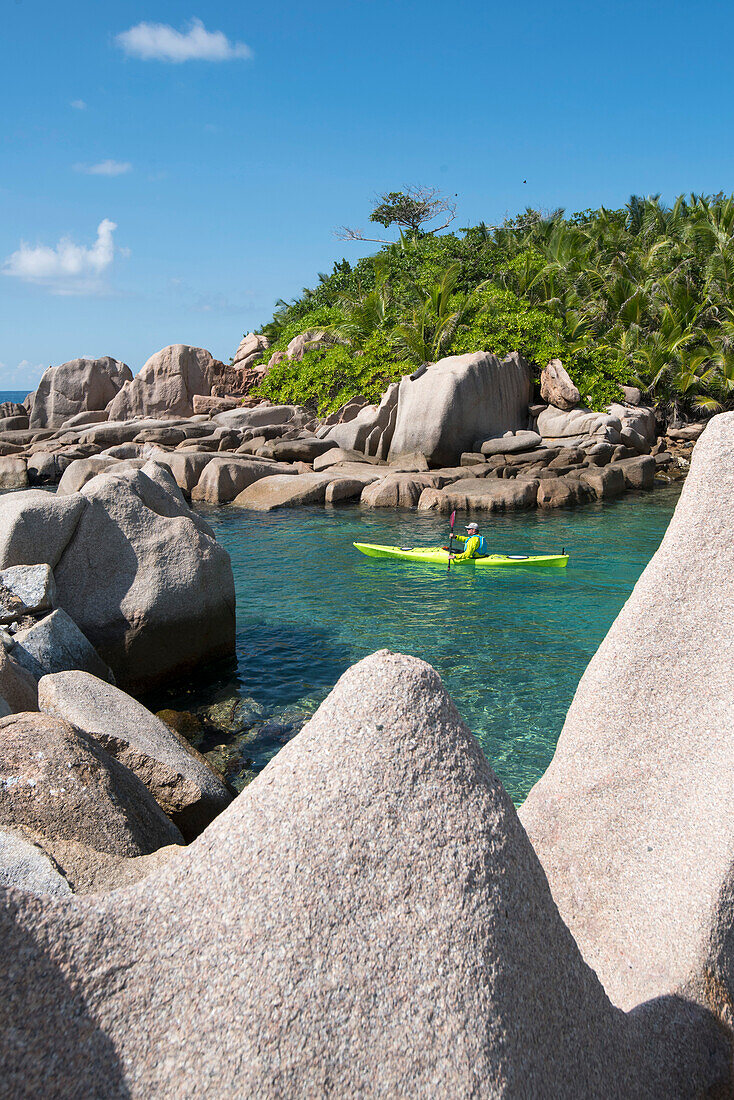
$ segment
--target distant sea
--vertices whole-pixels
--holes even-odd
[[[22,403],[29,391],[28,389],[20,391],[0,390],[0,403],[9,402]]]

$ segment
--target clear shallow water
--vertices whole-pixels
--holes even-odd
[[[434,545],[446,541],[446,523],[438,516],[355,508],[286,510],[263,516],[231,508],[200,508],[232,556],[237,594],[237,668],[224,669],[218,682],[165,702],[189,710],[213,703],[218,720],[225,711],[235,732],[210,754],[238,787],[265,764],[313,712],[344,670],[365,655],[383,647],[419,656],[438,669],[462,714],[516,803],[521,802],[549,763],[575,688],[586,666],[662,538],[679,495],[679,486],[628,496],[615,503],[567,511],[514,513],[489,519],[483,529],[494,551],[527,553],[569,550],[569,569],[490,571],[456,566],[448,577],[443,569],[366,558],[352,549],[353,540],[403,545]]]

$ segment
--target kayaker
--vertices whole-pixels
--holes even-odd
[[[452,555],[454,562],[462,561],[474,558],[487,556],[487,552],[485,540],[483,536],[479,534],[479,524],[473,521],[466,526],[467,536],[456,536],[456,539],[464,543],[464,550],[462,554],[456,555]]]

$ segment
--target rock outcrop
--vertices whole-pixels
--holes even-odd
[[[579,408],[568,411],[550,405],[537,416],[537,431],[547,441],[575,439],[591,436],[616,444],[621,442],[621,421],[618,417]]]
[[[22,714],[0,720],[0,828],[29,827],[52,842],[56,839],[72,839],[111,854],[133,856],[149,853],[164,845],[182,843],[181,835],[140,780],[106,753],[88,736],[64,721],[46,715]]]
[[[120,687],[142,691],[201,663],[234,653],[235,608],[234,585],[229,555],[218,545],[208,525],[189,509],[169,472],[151,461],[142,469],[108,470],[88,481],[79,492],[59,499],[37,489],[0,498],[0,567],[45,561],[54,569],[59,607],[63,608],[111,668]]]
[[[285,351],[285,357],[295,361],[301,361],[307,352],[320,349],[334,340],[329,334],[320,330],[309,330],[294,337],[289,343]]]
[[[25,458],[12,456],[2,456],[0,459],[0,490],[25,488],[28,484],[27,462]]]
[[[39,844],[35,843],[19,830],[0,828],[0,889],[14,888],[35,894],[62,897],[70,895],[72,891],[71,886],[56,863]]]
[[[734,893],[734,790],[731,779],[734,764],[734,697],[731,670],[734,665],[734,547],[731,512],[734,495],[734,412],[714,417],[696,446],[686,484],[664,540],[581,679],[550,767],[529,795],[519,814],[547,873],[554,899],[581,948],[614,1003],[625,1009],[645,1000],[685,989],[734,1025],[734,966],[732,908]]]
[[[193,415],[193,398],[195,394],[208,396],[225,369],[206,349],[177,344],[167,347],[151,356],[136,377],[125,384],[117,395],[107,406],[110,421],[123,421],[142,416],[165,417],[187,417]]]
[[[531,395],[531,374],[529,364],[516,352],[502,360],[492,354],[481,352],[472,354],[448,357],[430,365],[418,378],[404,377],[399,384],[396,419],[389,450],[390,457],[405,453],[420,452],[435,466],[450,465],[457,460],[462,452],[471,450],[475,440],[502,436],[506,432],[527,428],[528,408]],[[340,446],[354,446],[339,438]]]
[[[284,507],[292,507],[310,504],[324,504],[326,489],[332,477],[327,474],[310,473],[293,475],[275,474],[257,480],[239,494],[234,500],[234,505],[257,511],[270,511]]]
[[[674,999],[641,1007],[629,1017],[612,1007],[559,916],[540,865],[505,793],[432,669],[416,660],[380,652],[347,672],[313,719],[198,841],[132,889],[61,903],[11,890],[0,909],[0,936],[8,959],[19,960],[0,987],[0,1049],[9,1093],[51,1094],[58,1081],[72,1075],[78,1095],[91,1095],[101,1079],[109,1096],[422,1096],[682,1097],[729,1085],[729,1040],[703,1011]]]
[[[103,357],[99,359],[76,359],[55,367],[48,368],[43,375],[33,398],[30,425],[34,428],[59,428],[70,418],[83,413],[104,410],[113,400],[126,383],[131,383],[133,376],[129,366],[110,357]]]
[[[295,467],[277,467],[271,462],[260,461],[239,456],[213,457],[207,465],[191,494],[193,500],[217,504],[228,503],[233,500],[247,487],[260,479],[271,476],[276,468],[281,476],[297,472]]]
[[[559,359],[551,359],[540,375],[540,390],[542,399],[549,404],[566,411],[573,409],[580,403],[581,399],[580,393],[563,366]]]
[[[37,679],[47,674],[79,669],[108,680],[112,678],[111,672],[87,638],[63,608],[59,608],[27,628],[19,631],[13,637],[14,644],[11,654],[13,659]]]
[[[37,680],[24,668],[6,653],[4,646],[0,643],[0,695],[6,702],[12,713],[37,711]]]
[[[542,440],[538,433],[526,430],[514,432],[508,432],[501,437],[478,441],[475,445],[476,451],[486,456],[497,454],[503,454],[520,453],[534,450],[542,445]]]
[[[392,441],[396,422],[399,385],[393,382],[387,389],[378,405],[363,405],[354,416],[331,427],[323,438],[333,441],[339,448],[361,452],[366,455],[383,459],[387,459]]]
[[[269,340],[265,335],[253,333],[249,333],[244,336],[235,353],[233,360],[233,365],[245,370],[250,367],[262,357],[264,351],[269,348]]]
[[[435,511],[446,513],[456,510],[462,510],[469,513],[480,512],[501,512],[529,508],[535,506],[537,500],[539,481],[533,478],[513,479],[503,480],[495,479],[465,478],[444,489],[430,488],[423,489],[418,502],[418,511]]]
[[[231,801],[231,796],[222,780],[212,769],[204,757],[140,703],[116,688],[85,672],[70,671],[42,677],[39,683],[39,711],[62,719],[83,730],[141,780],[188,841],[198,835]]]

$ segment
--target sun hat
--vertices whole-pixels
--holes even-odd
[[[477,531],[479,528],[479,526],[477,522],[473,521],[466,525],[465,529],[468,530],[476,529]]]

